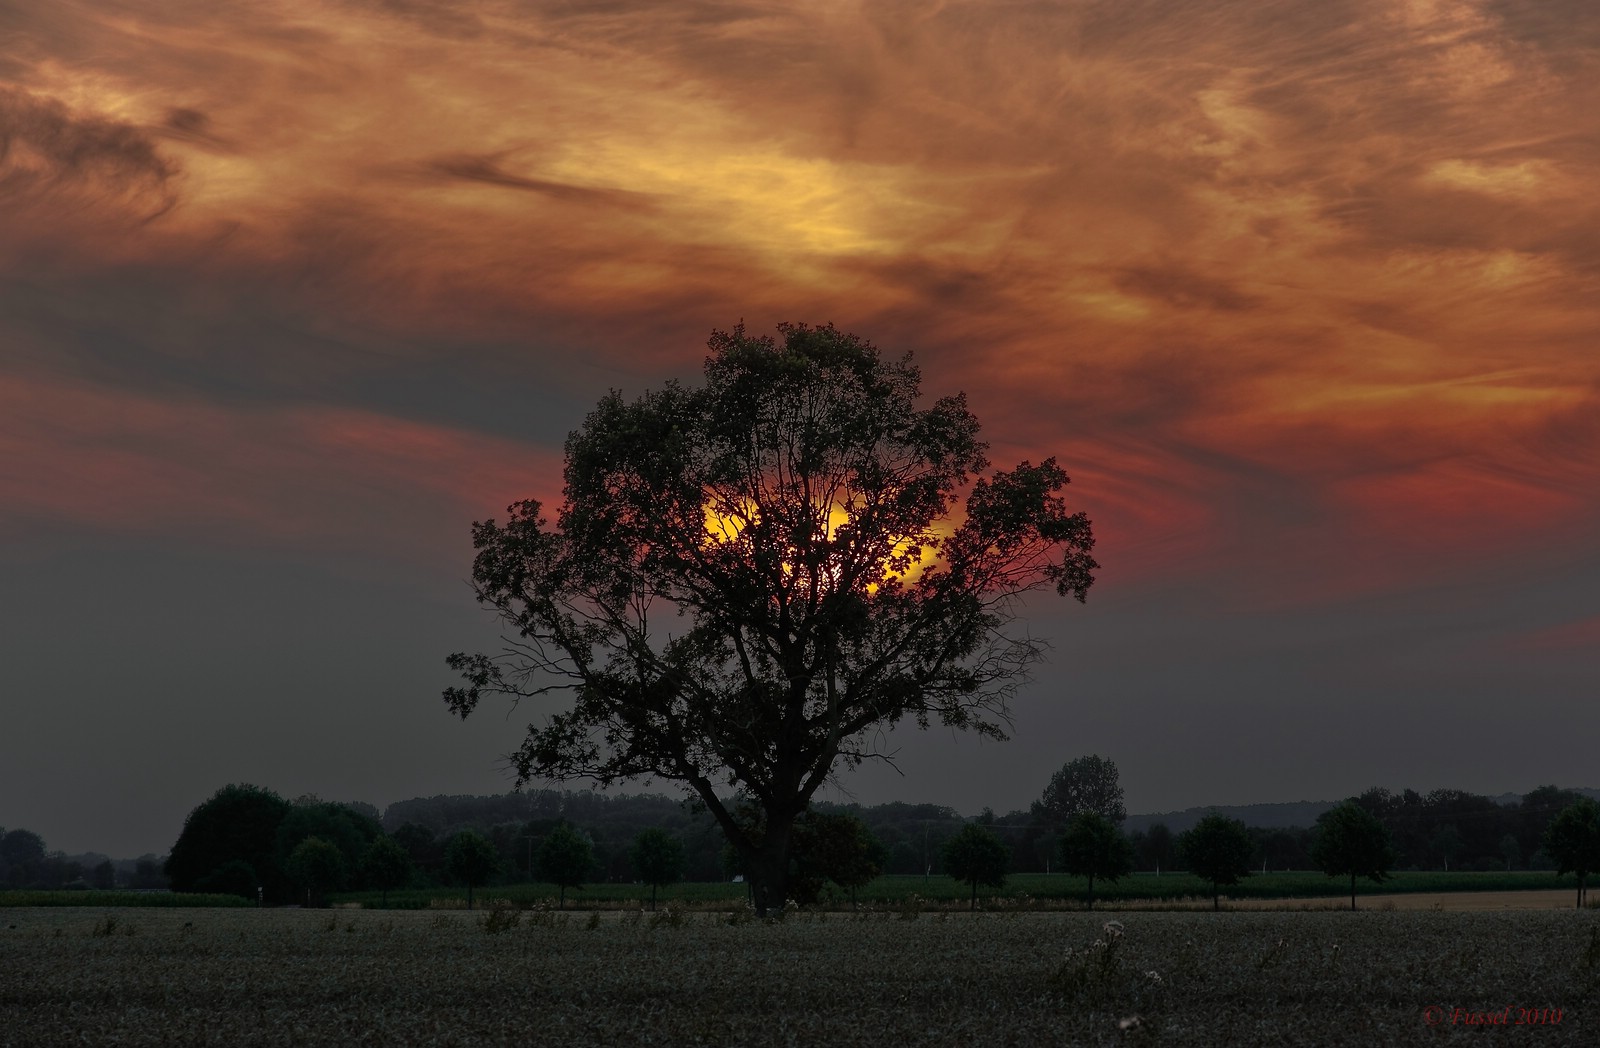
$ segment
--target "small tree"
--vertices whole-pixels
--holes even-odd
[[[814,902],[824,880],[830,880],[850,893],[853,904],[856,889],[868,883],[881,872],[887,851],[862,820],[848,813],[824,813],[811,811],[797,822],[795,850],[798,872],[791,880],[797,902]],[[801,898],[802,889],[809,898]]]
[[[1586,796],[1563,809],[1551,820],[1542,837],[1543,849],[1556,864],[1558,875],[1573,871],[1578,877],[1577,906],[1581,909],[1585,903],[1587,874],[1600,870],[1600,804]]]
[[[1179,836],[1179,847],[1192,873],[1212,882],[1214,909],[1220,909],[1220,886],[1236,884],[1243,877],[1249,876],[1253,845],[1247,829],[1241,821],[1213,813],[1203,818],[1196,826]]]
[[[1170,867],[1174,841],[1174,837],[1169,828],[1163,823],[1154,823],[1145,833],[1140,857],[1154,869],[1158,876],[1164,867]]]
[[[1064,827],[1079,812],[1094,812],[1118,826],[1126,819],[1124,792],[1119,783],[1119,774],[1115,764],[1109,760],[1092,754],[1070,761],[1054,774],[1031,811],[1036,819],[1054,827]]]
[[[1522,855],[1521,845],[1514,834],[1508,833],[1501,838],[1499,849],[1506,863],[1506,871],[1511,871],[1515,865],[1521,861]]]
[[[993,832],[981,826],[969,823],[944,844],[941,854],[946,870],[954,879],[971,885],[970,909],[975,910],[977,890],[980,884],[998,889],[1005,884],[1010,854],[1009,849]]]
[[[445,848],[445,868],[447,875],[464,882],[468,889],[468,910],[473,908],[473,890],[475,886],[486,884],[499,867],[499,856],[492,842],[474,830],[464,830],[451,837]]]
[[[385,835],[374,840],[364,853],[361,864],[362,876],[369,887],[377,888],[382,891],[383,906],[387,908],[387,894],[389,890],[401,887],[408,883],[413,871],[412,860],[405,848],[392,837]]]
[[[1432,839],[1431,846],[1441,857],[1444,871],[1448,873],[1452,860],[1465,849],[1465,841],[1454,823],[1442,826]]]
[[[1350,875],[1351,909],[1356,909],[1355,885],[1357,877],[1366,877],[1378,883],[1385,879],[1395,860],[1395,856],[1388,829],[1365,807],[1352,800],[1336,806],[1318,817],[1310,855],[1319,868],[1329,876]]]
[[[674,883],[681,878],[684,866],[684,853],[682,843],[675,837],[660,828],[650,828],[641,832],[635,839],[629,853],[629,860],[635,875],[651,887],[650,909],[655,910],[658,887]]]
[[[313,835],[301,841],[287,857],[286,871],[294,885],[305,892],[307,906],[324,904],[326,893],[343,886],[347,870],[344,858],[337,846]]]
[[[1131,843],[1110,820],[1097,813],[1085,811],[1074,816],[1060,842],[1061,868],[1068,874],[1088,877],[1087,908],[1092,909],[1094,898],[1094,883],[1097,876],[1111,882],[1132,871],[1134,863]]]
[[[558,906],[563,909],[566,888],[581,888],[587,879],[594,862],[592,843],[589,838],[567,823],[561,823],[547,836],[538,849],[538,868],[541,877],[557,885],[560,892]]]

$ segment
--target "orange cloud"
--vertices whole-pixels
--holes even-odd
[[[1154,572],[1205,563],[1247,531],[1274,488],[1295,504],[1276,524],[1317,533],[1366,521],[1389,539],[1464,551],[1513,535],[1562,534],[1600,515],[1594,471],[1582,454],[1540,455],[1593,430],[1600,322],[1599,71],[1587,46],[1600,20],[1589,5],[1272,0],[995,7],[976,3],[609,5],[281,0],[251,5],[66,0],[7,13],[15,45],[0,63],[0,272],[20,280],[111,282],[167,273],[184,337],[148,343],[225,385],[235,366],[204,342],[203,312],[292,317],[296,339],[261,344],[316,377],[455,365],[470,372],[490,356],[531,380],[581,357],[606,381],[650,382],[693,373],[709,326],[828,319],[922,358],[931,391],[967,388],[993,436],[1027,456],[1082,450],[1075,495],[1103,507],[1105,540]],[[64,349],[30,333],[30,367],[49,373]],[[98,332],[138,308],[108,297]],[[57,318],[82,356],[99,343]],[[299,348],[323,337],[327,361]]]

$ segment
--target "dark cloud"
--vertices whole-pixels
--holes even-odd
[[[647,195],[626,190],[598,189],[567,183],[520,176],[509,173],[500,166],[498,156],[455,155],[436,158],[425,163],[422,168],[425,173],[447,178],[533,192],[556,199],[582,204],[637,210],[647,209],[652,206]]]
[[[1262,299],[1243,290],[1234,282],[1205,276],[1179,265],[1125,267],[1114,274],[1115,286],[1131,293],[1153,297],[1183,309],[1213,309],[1227,311],[1247,310],[1262,304]]]
[[[0,88],[0,199],[33,198],[60,189],[110,195],[138,201],[149,218],[171,207],[176,199],[169,186],[178,170],[159,154],[143,129],[102,117],[71,113],[63,103],[16,90]]]

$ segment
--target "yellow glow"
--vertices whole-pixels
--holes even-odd
[[[937,542],[951,534],[954,527],[947,521],[936,521],[932,529],[934,535],[928,540],[901,539],[895,543],[883,566],[881,578],[867,583],[867,593],[873,593],[888,579],[898,579],[903,582],[913,582],[938,560]],[[706,542],[711,545],[734,542],[759,516],[756,506],[747,498],[734,505],[709,499],[704,507]],[[835,503],[829,507],[825,524],[824,540],[830,542],[836,539],[839,529],[851,523],[852,515],[847,507]],[[890,560],[906,557],[913,547],[920,547],[918,557],[902,571],[891,571],[887,565]],[[839,573],[838,566],[824,566],[823,572],[836,580]],[[786,574],[793,574],[793,565],[785,564]]]
[[[1449,159],[1432,165],[1426,177],[1429,181],[1454,188],[1502,196],[1524,196],[1540,190],[1545,180],[1543,173],[1538,166],[1530,162],[1493,165],[1462,159]]]

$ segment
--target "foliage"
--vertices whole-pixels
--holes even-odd
[[[348,877],[348,870],[343,856],[337,846],[316,836],[301,839],[286,859],[285,868],[293,884],[304,893],[307,905],[322,905],[327,893],[341,888]]]
[[[1542,838],[1543,849],[1556,861],[1558,873],[1574,872],[1578,878],[1577,905],[1581,909],[1585,900],[1587,875],[1600,869],[1600,803],[1588,798],[1583,798],[1568,805],[1551,821]]]
[[[253,866],[241,859],[230,859],[197,881],[195,885],[196,890],[203,893],[232,894],[256,903],[260,899],[261,881]]]
[[[388,891],[407,885],[413,873],[412,859],[404,847],[391,837],[384,835],[373,840],[363,855],[361,861],[361,879],[365,886],[381,891],[386,907]]]
[[[1094,883],[1097,877],[1112,882],[1133,871],[1134,863],[1132,845],[1112,821],[1096,812],[1085,810],[1073,816],[1060,842],[1061,868],[1065,873],[1085,877],[1088,883],[1087,904],[1092,909],[1094,898]]]
[[[982,885],[998,889],[1004,886],[1009,864],[1009,850],[991,830],[975,824],[968,824],[944,845],[942,859],[949,876],[971,886],[970,908],[975,910],[978,886]]]
[[[202,881],[232,860],[247,864],[258,878],[268,902],[283,902],[289,898],[289,881],[282,868],[278,846],[278,830],[291,805],[274,792],[250,784],[232,784],[222,788],[191,811],[164,867],[174,890],[184,892],[196,890]]]
[[[638,835],[630,852],[630,862],[637,877],[651,888],[650,909],[655,911],[657,891],[660,887],[677,882],[683,874],[683,850],[681,841],[660,828],[651,828],[643,831]]]
[[[1378,883],[1384,880],[1395,858],[1388,830],[1369,812],[1353,800],[1342,803],[1319,817],[1311,854],[1319,869],[1329,876],[1349,876],[1351,888],[1351,910],[1356,909],[1355,884],[1357,877],[1364,877]]]
[[[580,888],[588,880],[594,864],[592,843],[587,836],[569,824],[563,823],[555,828],[545,839],[538,851],[538,869],[543,878],[557,885],[560,890],[559,906],[564,907],[565,891],[569,888]]]
[[[1188,869],[1198,876],[1211,882],[1214,909],[1220,909],[1220,886],[1235,884],[1251,873],[1252,842],[1245,826],[1237,820],[1216,814],[1205,817],[1193,828],[1180,835],[1179,846]]]
[[[1119,773],[1113,761],[1091,754],[1069,762],[1056,772],[1033,807],[1034,817],[1053,827],[1065,827],[1078,813],[1091,812],[1119,826],[1126,818],[1124,792],[1119,783]]]
[[[45,841],[39,834],[23,829],[7,830],[0,830],[0,885],[19,887],[30,885],[34,881],[46,855]]]
[[[499,857],[490,841],[476,831],[466,830],[452,836],[444,848],[444,863],[446,874],[468,886],[467,907],[472,908],[473,889],[486,883],[499,866]]]
[[[823,881],[832,881],[854,897],[855,891],[881,874],[886,855],[885,849],[860,818],[852,814],[809,811],[796,823],[797,835],[795,849],[797,872],[791,883],[795,900],[805,905],[815,901]]]
[[[1003,737],[1008,696],[1042,645],[1003,632],[1022,594],[1047,585],[1082,600],[1092,582],[1091,528],[1059,495],[1068,478],[1052,460],[978,478],[988,467],[976,420],[958,395],[918,410],[920,375],[908,358],[886,362],[868,342],[832,328],[782,325],[782,339],[713,332],[703,387],[667,386],[630,403],[613,392],[566,442],[565,500],[553,529],[533,500],[510,506],[508,522],[474,524],[476,591],[519,635],[503,655],[451,655],[467,685],[446,691],[449,708],[466,717],[488,693],[533,698],[567,690],[572,704],[533,727],[513,759],[520,780],[591,778],[603,784],[642,775],[679,783],[703,803],[747,862],[761,911],[776,912],[785,900],[794,822],[835,769],[889,757],[875,747],[882,730],[907,719]],[[736,786],[764,809],[759,838],[739,822],[717,788]],[[952,512],[965,489],[964,515]]]
[[[367,851],[373,842],[384,835],[378,821],[345,804],[321,801],[313,797],[307,797],[296,801],[285,815],[277,830],[277,851],[284,863],[303,840],[314,836],[332,845],[338,850],[346,876],[359,874]]]

